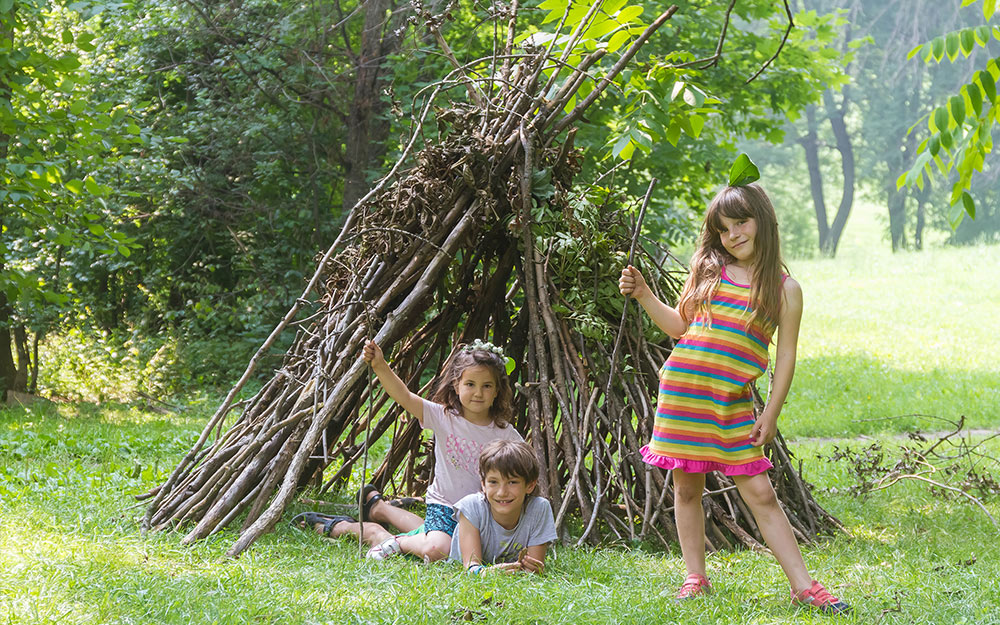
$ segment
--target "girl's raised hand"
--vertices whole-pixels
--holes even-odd
[[[636,299],[638,299],[650,292],[649,288],[640,271],[630,264],[629,266],[623,269],[619,281],[619,289],[622,295],[630,296]]]
[[[373,341],[367,341],[363,348],[363,357],[365,361],[374,365],[375,363],[384,362],[384,357],[381,348]]]

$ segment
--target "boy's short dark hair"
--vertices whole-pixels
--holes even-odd
[[[485,480],[486,475],[490,470],[495,470],[505,477],[518,477],[524,479],[527,485],[538,480],[539,472],[539,464],[532,448],[526,443],[522,441],[496,440],[486,445],[482,450],[479,461],[479,470],[481,479]]]

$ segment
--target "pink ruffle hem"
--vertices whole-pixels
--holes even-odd
[[[740,475],[756,475],[773,468],[773,464],[765,457],[742,465],[729,465],[717,462],[707,461],[697,461],[674,458],[657,454],[649,450],[648,444],[640,449],[643,461],[647,463],[667,470],[680,469],[687,473],[707,473],[715,470],[727,476]]]

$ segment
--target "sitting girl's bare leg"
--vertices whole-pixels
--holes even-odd
[[[403,533],[411,531],[421,526],[424,522],[423,518],[405,509],[396,507],[389,504],[384,500],[380,500],[371,506],[370,515],[371,519],[384,525],[391,525],[397,528]],[[369,500],[377,494],[375,493],[370,493]]]
[[[369,545],[376,545],[394,536],[378,523],[370,521],[363,524],[364,533],[363,542]],[[343,521],[335,524],[331,529],[329,535],[330,538],[338,538],[348,534],[358,537],[361,533],[361,524],[357,522],[347,521]],[[324,534],[324,523],[314,523],[313,528],[317,533]]]
[[[812,580],[807,570],[799,547],[787,518],[780,506],[769,478],[765,472],[754,476],[732,476],[741,496],[748,505],[767,544],[788,578],[792,588],[796,593],[811,587]]]

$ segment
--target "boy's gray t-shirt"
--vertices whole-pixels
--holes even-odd
[[[540,497],[527,497],[525,508],[517,525],[508,531],[493,519],[487,498],[480,492],[463,497],[455,506],[456,521],[460,512],[480,531],[482,550],[482,563],[487,564],[515,562],[522,548],[546,544],[555,541],[557,537],[551,505],[547,499]],[[452,538],[450,559],[461,561],[460,536],[461,524]]]

